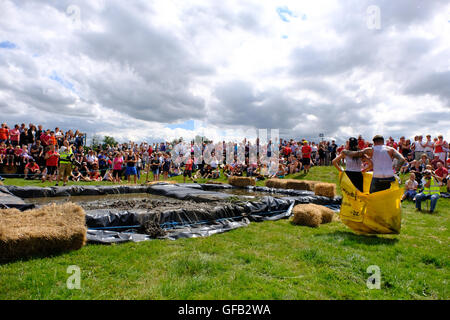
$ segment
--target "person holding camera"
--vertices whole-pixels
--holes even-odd
[[[72,149],[67,140],[63,140],[63,145],[60,149],[59,156],[60,154],[59,161],[59,165],[58,176],[56,186],[58,186],[61,179],[62,177],[63,179],[63,186],[66,186],[68,180],[71,175],[72,171],[72,162],[74,159],[74,155]]]
[[[423,174],[423,181],[422,183],[424,188],[422,192],[416,195],[415,199],[416,209],[421,212],[421,203],[422,201],[430,199],[430,213],[434,212],[437,202],[440,197],[440,188],[441,184],[435,175],[431,170],[425,170]]]

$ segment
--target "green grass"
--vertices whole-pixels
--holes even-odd
[[[435,214],[415,212],[413,203],[402,203],[403,221],[401,235],[369,236],[357,236],[340,222],[323,225],[316,229],[295,226],[284,220],[274,222],[252,223],[247,227],[205,238],[181,239],[176,241],[162,240],[106,246],[89,244],[80,250],[52,257],[39,258],[0,265],[0,299],[449,299],[450,262],[449,251],[450,239],[449,226],[450,200],[440,199]],[[338,173],[330,167],[312,168],[306,179],[336,182]],[[81,290],[70,290],[66,288],[66,281],[69,276],[66,272],[68,265],[78,265],[81,270]],[[367,289],[366,282],[369,275],[366,271],[370,265],[379,265],[381,272],[381,289]],[[292,178],[303,178],[295,174]]]

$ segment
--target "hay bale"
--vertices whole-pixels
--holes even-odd
[[[316,183],[314,187],[314,191],[315,195],[328,197],[330,198],[334,198],[336,195],[336,184],[330,183],[324,183],[320,182],[322,183]]]
[[[298,225],[313,227],[319,227],[322,221],[322,216],[320,210],[316,206],[309,204],[298,204],[293,209],[293,214],[292,223]]]
[[[244,177],[230,176],[228,179],[228,183],[231,185],[241,187],[251,186],[255,186],[256,185],[256,181],[254,178],[248,177]]]
[[[306,190],[311,191],[311,188],[310,181],[304,180],[288,179],[287,182],[287,186],[286,184],[287,189],[302,190]]]
[[[336,216],[335,212],[331,209],[321,205],[311,204],[310,205],[314,207],[315,207],[320,211],[321,215],[321,224],[324,224],[329,223],[336,220]]]
[[[67,204],[57,205],[53,204],[36,209],[22,212],[16,209],[12,209],[0,210],[0,260],[6,260],[19,259],[39,255],[48,255],[67,251],[80,249],[86,242],[85,212],[81,207],[72,203],[65,203]]]
[[[280,179],[272,178],[274,179],[270,179],[265,182],[266,187],[271,188],[278,188],[287,189],[287,179]]]

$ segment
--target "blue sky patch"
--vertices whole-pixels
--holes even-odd
[[[277,12],[281,20],[285,22],[290,22],[289,17],[295,18],[297,16],[286,6],[282,7],[278,7],[277,9]]]
[[[4,42],[0,42],[0,48],[7,49],[13,49],[17,48],[17,45],[9,41],[2,41]]]
[[[56,81],[62,85],[66,88],[70,90],[74,91],[74,87],[73,84],[68,81],[65,80],[58,75],[56,71],[53,71],[51,75],[48,77],[52,80]]]
[[[179,128],[193,131],[194,129],[194,120],[189,120],[182,123],[172,124],[168,124],[166,127],[170,129],[174,129]]]

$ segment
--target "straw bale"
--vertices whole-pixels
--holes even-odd
[[[320,210],[316,207],[310,204],[302,204],[296,205],[293,209],[293,214],[292,223],[298,225],[313,227],[318,227],[321,223],[322,219]]]
[[[81,207],[72,203],[67,203],[60,205],[49,205],[36,209],[22,212],[16,209],[12,209],[0,210],[0,259],[5,260],[18,259],[38,255],[49,255],[61,252],[80,249],[86,242],[85,212]]]
[[[228,179],[228,183],[231,185],[241,187],[251,186],[255,186],[256,185],[256,181],[254,178],[248,177],[242,177],[230,176]]]
[[[336,195],[336,184],[330,183],[317,183],[314,187],[314,191],[315,195],[328,197],[330,198],[334,198]]]

